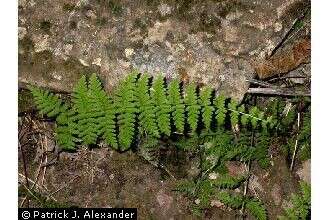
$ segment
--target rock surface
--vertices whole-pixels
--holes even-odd
[[[219,1],[211,0],[203,1],[199,0],[195,1],[182,0],[176,1],[158,1],[138,0],[134,1],[100,0],[76,0],[44,1],[38,0],[26,1],[20,0],[19,6],[19,82],[22,86],[27,83],[35,84],[57,90],[69,92],[81,74],[97,72],[104,81],[108,91],[133,68],[155,75],[160,72],[168,79],[177,77],[201,84],[206,84],[224,92],[225,94],[238,99],[242,98],[249,86],[246,80],[254,76],[252,61],[265,58],[277,45],[309,2],[304,0],[277,0],[263,1],[229,0]]]
[[[310,159],[305,161],[304,161],[301,168],[296,172],[300,179],[303,181],[308,182],[306,183],[311,184],[311,161]]]

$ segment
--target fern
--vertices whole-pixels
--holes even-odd
[[[52,93],[48,91],[44,90],[31,86],[27,87],[29,88],[33,96],[38,109],[41,114],[45,114],[49,117],[55,117],[58,124],[56,128],[56,139],[59,145],[63,147],[63,149],[70,150],[74,150],[76,143],[79,140],[75,137],[76,131],[76,124],[73,122],[72,117],[74,114],[74,112],[70,110],[68,105],[62,102],[57,96]]]
[[[115,106],[114,106],[117,110],[118,115],[117,120],[118,118],[119,131],[118,138],[120,150],[128,150],[132,143],[135,130],[136,115],[138,111],[136,100],[135,92],[136,86],[137,73],[133,72],[132,74],[128,75],[128,77],[120,84],[115,93]]]
[[[76,137],[78,133],[77,129],[77,125],[73,120],[74,111],[70,110],[68,110],[68,111],[59,115],[56,120],[57,122],[57,126],[55,130],[56,132],[56,139],[58,143],[63,149],[68,150],[75,150],[75,146],[78,141],[79,143],[79,139]]]
[[[215,105],[217,109],[216,114],[216,118],[218,126],[219,127],[223,126],[224,124],[227,111],[227,108],[226,110],[225,105],[226,97],[221,94],[215,99]]]
[[[298,194],[293,194],[291,197],[291,201],[293,205],[293,207],[292,208],[288,208],[285,210],[285,214],[284,216],[280,216],[279,219],[304,219],[308,219],[308,215],[309,217],[311,213],[311,189],[310,185],[304,182],[300,182],[300,195]]]
[[[97,116],[98,117],[103,113],[95,112],[95,108],[93,105],[92,100],[85,76],[83,76],[78,82],[73,91],[73,98],[72,100],[73,104],[73,108],[76,113],[74,117],[77,122],[78,136],[82,141],[85,145],[95,144],[98,136],[98,131],[99,129]]]
[[[164,85],[164,80],[163,78],[160,74],[154,81],[151,90],[151,96],[155,104],[156,116],[157,121],[160,132],[166,134],[164,135],[170,136],[171,132],[170,115],[171,110],[166,94],[166,89]]]
[[[238,209],[245,205],[246,208],[252,216],[253,216],[258,220],[266,220],[267,218],[267,213],[265,208],[263,204],[258,200],[253,198],[245,197],[241,195],[237,194],[231,194],[227,192],[220,192],[218,195],[218,199],[226,205],[234,209]]]
[[[252,216],[253,216],[258,220],[267,220],[267,213],[265,208],[263,204],[258,200],[253,198],[248,198],[245,205],[246,208]]]
[[[94,73],[90,78],[89,87],[91,104],[92,110],[95,114],[99,116],[94,123],[97,123],[97,134],[98,136],[102,135],[107,143],[113,147],[113,148],[117,149],[118,145],[117,142],[116,133],[115,112],[112,100],[109,98],[103,88],[101,83],[97,77]]]
[[[130,148],[137,130],[140,135],[150,136],[150,138],[160,138],[160,134],[172,136],[172,126],[174,126],[177,134],[184,134],[186,124],[189,128],[189,132],[195,133],[200,123],[207,129],[200,131],[196,138],[213,139],[217,136],[221,137],[221,133],[225,132],[225,118],[230,115],[232,127],[238,125],[241,119],[242,126],[248,126],[250,122],[252,127],[257,129],[260,121],[265,132],[273,121],[271,117],[266,118],[262,112],[256,108],[251,108],[247,114],[244,105],[239,106],[235,100],[230,101],[226,108],[226,98],[222,95],[213,98],[213,89],[206,87],[202,88],[199,95],[195,84],[186,85],[184,92],[184,96],[182,100],[179,80],[172,80],[166,90],[166,85],[161,75],[154,79],[151,88],[149,84],[149,76],[133,72],[118,85],[113,97],[109,97],[104,90],[101,83],[95,73],[91,76],[88,83],[84,75],[75,87],[72,97],[72,108],[63,102],[55,95],[47,91],[32,87],[30,87],[38,108],[42,114],[46,114],[50,117],[55,117],[58,122],[57,136],[60,143],[71,149],[78,142],[88,145],[97,143],[98,137],[103,137],[107,143],[115,149],[126,150]],[[243,160],[249,158],[253,150],[248,150],[242,146],[238,146],[236,150],[227,146],[227,159],[239,157]],[[215,118],[217,125],[215,132],[212,126]],[[213,145],[214,149],[223,149],[219,145]],[[217,158],[223,157],[223,153],[218,152]],[[190,150],[196,149],[196,145],[191,145]],[[217,143],[222,143],[221,138],[217,138]],[[203,137],[203,132],[209,135]]]
[[[235,209],[241,208],[244,202],[244,197],[240,195],[233,195],[227,192],[223,191],[218,194],[218,199],[227,206],[228,206]]]
[[[34,102],[36,103],[37,108],[41,114],[45,114],[49,117],[55,117],[59,115],[60,113],[64,113],[68,110],[68,106],[64,104],[60,98],[52,93],[46,90],[31,86],[28,86],[28,87],[32,94],[34,98]]]
[[[180,90],[180,83],[176,78],[169,83],[168,88],[168,97],[169,103],[171,106],[171,112],[174,123],[175,126],[178,132],[183,133],[184,129],[185,119],[185,114],[184,116],[185,111],[185,107],[182,100]]]
[[[231,111],[230,116],[231,124],[232,126],[236,126],[238,124],[239,120],[239,111],[238,113],[237,108],[238,104],[236,100],[232,99],[231,98],[230,104],[229,102],[228,109]]]
[[[245,176],[234,177],[227,174],[225,174],[216,179],[210,182],[214,185],[220,188],[233,189],[234,189],[240,186],[242,182],[243,182],[247,179],[246,178]]]
[[[197,128],[199,118],[200,110],[200,105],[198,105],[198,98],[196,92],[196,86],[193,84],[191,84],[187,86],[185,90],[185,95],[184,102],[186,106],[187,112],[187,121],[189,125],[192,132],[195,132]]]
[[[204,87],[200,95],[200,104],[202,108],[202,120],[206,129],[210,131],[214,108],[211,103],[212,89],[208,87]]]
[[[147,134],[158,138],[160,136],[158,130],[158,128],[156,120],[156,116],[153,99],[150,98],[149,91],[148,82],[149,84],[149,79],[147,75],[142,75],[139,79],[137,83],[136,90],[137,101],[139,108],[139,125],[141,128],[141,133],[145,132]]]

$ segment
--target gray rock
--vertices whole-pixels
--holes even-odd
[[[67,85],[66,81],[58,81],[58,77],[48,77],[51,72],[62,72],[62,63],[71,60],[79,60],[79,65],[73,65],[71,71],[63,79],[72,78],[69,82],[74,82],[81,74],[80,70],[86,67],[96,71],[104,80],[106,89],[110,90],[133,68],[155,75],[159,72],[169,79],[179,77],[183,74],[188,76],[189,81],[211,86],[229,96],[241,100],[250,85],[245,80],[254,76],[254,71],[250,63],[256,59],[263,59],[280,41],[293,22],[308,2],[296,0],[287,1],[283,0],[257,1],[252,2],[244,0],[236,1],[196,1],[186,4],[179,2],[150,2],[142,0],[132,1],[117,1],[111,5],[105,5],[96,0],[82,1],[73,4],[69,1],[60,2],[47,0],[30,2],[19,1],[19,25],[24,25],[26,32],[21,28],[19,46],[20,55],[19,78],[20,84],[25,83],[40,84],[45,86],[56,85],[56,89],[67,91],[72,91],[71,83]],[[31,66],[30,58],[46,51],[49,52],[54,62],[54,66],[44,67]],[[40,27],[43,21],[49,22],[50,27],[46,30]],[[27,41],[31,42],[32,50],[24,50]]]
[[[311,184],[311,161],[310,159],[305,161],[304,161],[301,168],[296,171],[298,172],[296,172],[300,179],[310,184]]]

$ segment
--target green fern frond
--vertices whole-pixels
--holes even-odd
[[[254,107],[250,109],[249,113],[252,117],[251,118],[251,124],[253,129],[256,129],[258,125],[258,117],[260,113],[258,108],[255,105]]]
[[[176,79],[174,79],[169,83],[168,88],[168,97],[169,103],[171,106],[171,112],[174,123],[175,126],[178,132],[183,133],[184,129],[185,117],[184,112],[185,114],[185,107],[182,100],[180,90],[180,82]]]
[[[167,99],[166,93],[166,89],[164,85],[164,80],[162,76],[158,74],[158,76],[153,82],[152,88],[150,89],[151,93],[151,96],[155,105],[156,117],[158,125],[160,132],[164,133],[165,135],[170,136],[171,132],[170,116],[171,108],[168,100]]]
[[[77,124],[73,121],[74,111],[71,109],[66,112],[61,114],[56,118],[57,126],[55,129],[56,133],[56,138],[57,142],[62,149],[67,150],[75,150],[75,146],[77,142],[79,142],[80,141],[76,138],[78,134],[77,128]]]
[[[267,213],[265,208],[263,204],[259,200],[252,198],[248,198],[245,205],[246,208],[252,216],[253,216],[258,220],[267,220]]]
[[[32,94],[37,107],[40,113],[43,114],[47,115],[49,117],[55,117],[59,115],[59,114],[67,111],[68,110],[68,106],[64,104],[60,98],[52,93],[46,90],[41,89],[33,86],[28,86],[29,91],[30,90]]]
[[[202,120],[206,129],[209,130],[211,126],[211,124],[213,117],[214,107],[213,107],[211,102],[212,96],[212,89],[208,87],[204,87],[201,92],[200,95],[200,99],[199,99],[201,107],[202,107]]]
[[[129,74],[126,79],[122,81],[119,86],[115,93],[115,108],[117,109],[118,117],[119,132],[118,136],[120,148],[122,150],[128,150],[132,143],[135,130],[136,115],[138,112],[136,100],[136,82],[138,73],[134,72]]]
[[[99,125],[97,119],[102,113],[96,112],[94,108],[85,76],[83,76],[78,82],[76,86],[74,87],[73,92],[73,96],[72,100],[73,104],[73,108],[77,114],[74,116],[74,120],[78,122],[77,123],[78,136],[82,139],[83,144],[88,145],[95,144],[98,136]]]
[[[308,216],[310,216],[311,208],[311,189],[310,185],[304,182],[300,182],[300,194],[292,194],[291,199],[293,206],[292,208],[287,208],[285,211],[285,216],[281,216],[280,219],[308,219]]]
[[[238,102],[236,100],[232,99],[231,99],[229,104],[228,105],[228,110],[230,110],[230,116],[231,124],[232,126],[236,126],[238,124],[239,120],[239,113],[237,109],[238,105]]]
[[[247,179],[246,178],[245,176],[234,177],[227,174],[223,175],[222,175],[216,179],[211,181],[212,184],[217,187],[229,189],[234,189],[240,186],[242,182],[243,182]]]
[[[187,116],[187,121],[189,125],[192,132],[195,132],[197,128],[199,118],[200,110],[201,107],[200,106],[198,103],[198,98],[196,92],[196,85],[192,84],[191,84],[187,86],[185,90],[185,95],[184,102],[186,106]]]
[[[269,144],[270,146],[270,139],[271,141],[269,134],[265,132],[261,132],[256,138],[255,149],[253,158],[257,161],[260,166],[265,169],[266,168],[270,166],[270,162],[268,154]]]
[[[242,207],[244,201],[244,197],[240,195],[233,195],[227,192],[223,191],[224,192],[220,192],[217,197],[218,197],[219,200],[227,206],[232,208],[237,209]]]
[[[138,118],[139,120],[139,124],[142,133],[145,132],[149,135],[153,136],[158,138],[160,136],[158,130],[158,126],[157,126],[155,110],[154,106],[153,99],[151,99],[149,92],[149,77],[146,75],[141,75],[137,82],[136,88],[136,92],[137,102],[139,109],[139,114]]]
[[[92,110],[97,117],[95,122],[97,126],[97,134],[98,136],[102,135],[107,143],[111,146],[116,149],[118,148],[116,133],[115,110],[112,101],[103,89],[102,84],[96,75],[97,74],[92,74],[89,81],[89,93],[91,102],[91,106]]]
[[[215,105],[217,109],[215,115],[216,113],[216,118],[218,126],[218,127],[222,127],[225,121],[226,113],[227,113],[227,109],[225,108],[225,104],[226,98],[223,94],[219,94],[216,98],[215,101]]]

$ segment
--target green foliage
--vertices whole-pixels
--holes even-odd
[[[153,82],[153,84],[151,90],[151,96],[155,105],[156,116],[158,125],[160,132],[166,134],[168,137],[171,133],[171,129],[170,118],[171,107],[168,100],[167,99],[166,93],[166,89],[164,85],[164,81],[163,77],[159,75]]]
[[[146,75],[142,75],[139,79],[137,83],[136,91],[137,101],[139,109],[139,115],[138,117],[139,121],[139,125],[141,129],[140,132],[143,133],[145,132],[148,135],[150,135],[158,138],[160,136],[158,130],[158,128],[156,120],[156,116],[153,99],[151,99],[149,92],[149,77]]]
[[[263,132],[262,131],[256,139],[254,155],[254,159],[256,159],[259,164],[262,168],[266,168],[270,166],[270,162],[268,154],[269,145],[270,145],[271,138],[268,133]]]
[[[186,151],[200,158],[200,174],[196,179],[187,181],[178,186],[178,190],[185,193],[196,201],[192,208],[194,214],[208,207],[213,199],[218,199],[229,207],[236,209],[245,209],[257,219],[266,219],[267,215],[264,207],[260,201],[254,198],[240,194],[229,192],[240,187],[248,178],[249,173],[239,176],[232,176],[228,174],[227,163],[234,161],[238,163],[256,161],[262,168],[266,168],[270,165],[268,149],[274,130],[278,134],[283,134],[290,129],[284,126],[294,127],[296,116],[296,105],[284,112],[284,102],[275,102],[264,112],[255,106],[241,105],[233,99],[229,99],[222,95],[215,95],[215,91],[207,86],[199,88],[194,84],[188,84],[183,88],[178,80],[174,79],[167,84],[162,76],[152,77],[134,72],[121,81],[111,97],[106,94],[95,73],[87,81],[86,77],[82,77],[74,88],[71,103],[65,103],[56,95],[38,88],[29,87],[40,113],[56,119],[56,138],[58,144],[67,150],[74,150],[77,144],[94,145],[101,136],[112,147],[119,150],[128,150],[135,143],[139,144],[141,155],[153,163],[153,154],[157,153],[159,143],[165,140],[173,143],[177,149]],[[307,155],[310,150],[310,109],[302,113],[303,120],[300,132],[296,133],[301,147],[301,155]],[[287,215],[304,216],[308,215],[308,190],[304,186],[302,196],[293,196],[293,203],[297,208],[287,211]],[[217,176],[211,178],[211,172]]]
[[[300,182],[300,194],[293,194],[291,197],[291,202],[293,206],[294,207],[285,209],[285,214],[284,216],[280,216],[279,219],[283,219],[283,220],[287,219],[291,220],[306,219],[311,215],[311,189],[310,185],[304,182]]]
[[[218,194],[218,199],[226,205],[234,209],[238,209],[245,205],[245,207],[249,212],[252,216],[253,216],[258,220],[266,220],[267,218],[267,213],[265,208],[263,204],[258,200],[254,198],[244,196],[237,194],[233,194],[223,191]]]
[[[218,125],[218,127],[220,127],[224,125],[225,121],[226,114],[227,110],[225,107],[225,105],[226,97],[221,94],[220,95],[216,97],[215,101],[215,105],[217,109],[215,115],[216,113],[216,118]]]
[[[200,105],[198,105],[198,99],[196,91],[196,85],[192,84],[189,84],[185,89],[185,97],[184,102],[186,106],[187,112],[187,121],[190,127],[191,131],[191,132],[195,132],[197,128],[199,118],[200,110]]]
[[[308,108],[308,110],[304,113],[303,118],[302,127],[298,135],[298,143],[300,147],[298,154],[298,155],[301,159],[302,160],[306,160],[311,158],[311,115],[310,108]]]
[[[73,98],[72,100],[73,104],[73,108],[76,114],[74,118],[77,122],[78,137],[81,138],[83,143],[87,145],[95,144],[97,139],[99,130],[98,119],[101,115],[100,109],[96,109],[99,111],[96,111],[95,105],[91,91],[87,83],[86,78],[84,75],[78,82],[73,91]]]
[[[58,142],[64,149],[69,150],[74,150],[77,139],[73,136],[76,132],[76,128],[75,124],[72,119],[73,111],[69,109],[69,106],[62,101],[59,97],[45,90],[31,86],[28,86],[33,96],[38,109],[41,114],[45,114],[49,117],[56,117],[56,121],[58,122],[58,126],[56,128],[56,138]]]
[[[174,79],[169,83],[168,88],[168,99],[171,106],[171,112],[174,123],[175,126],[178,132],[183,133],[184,131],[185,117],[184,112],[185,114],[185,107],[181,96],[180,87],[180,82],[176,79]]]
[[[249,213],[257,219],[260,220],[267,220],[267,213],[265,208],[263,204],[258,200],[254,198],[249,198],[246,200],[246,204],[245,206]]]
[[[130,148],[136,135],[153,138],[160,138],[160,133],[170,137],[173,133],[171,127],[175,127],[175,134],[185,135],[185,126],[189,126],[189,134],[196,134],[197,128],[204,127],[196,137],[202,139],[213,138],[217,136],[217,146],[213,149],[222,149],[226,141],[225,118],[229,113],[232,125],[238,125],[241,116],[242,124],[248,126],[248,122],[254,125],[256,120],[269,125],[270,120],[265,120],[263,113],[256,108],[251,109],[250,114],[245,112],[244,106],[239,106],[235,100],[231,100],[227,108],[226,103],[226,98],[222,95],[213,98],[214,91],[207,86],[200,89],[200,94],[196,93],[198,89],[194,84],[187,85],[184,90],[184,97],[182,99],[180,81],[173,79],[167,87],[162,76],[156,77],[151,84],[149,76],[133,72],[120,82],[112,97],[108,97],[95,73],[90,78],[88,82],[84,75],[75,87],[72,96],[72,106],[64,103],[56,95],[38,88],[30,87],[32,93],[40,113],[56,118],[57,124],[56,132],[58,143],[65,149],[74,150],[76,143],[82,143],[86,145],[96,144],[99,137],[103,137],[107,143],[115,149],[126,150]],[[239,147],[231,152],[233,158],[243,152],[247,153],[246,149]],[[217,121],[217,129],[212,127]],[[197,149],[195,144],[189,149]],[[203,133],[208,134],[203,137]],[[222,154],[218,152],[218,157]]]
[[[120,83],[115,93],[115,108],[117,109],[116,113],[118,114],[117,118],[119,127],[118,140],[120,146],[120,150],[125,150],[129,149],[133,140],[135,129],[136,116],[138,111],[136,100],[136,90],[135,92],[136,87],[135,83],[137,79],[138,74],[134,72],[132,74],[128,75],[128,77]]]
[[[219,188],[232,189],[238,188],[241,184],[243,182],[246,180],[246,176],[244,176],[234,177],[227,174],[223,175],[214,180],[211,181],[213,185],[219,187]]]
[[[62,113],[66,112],[68,108],[68,106],[64,104],[62,100],[57,96],[47,91],[36,87],[30,86],[28,87],[32,94],[34,98],[34,101],[40,113],[41,114],[45,114],[49,117],[55,117]]]
[[[231,124],[232,126],[236,126],[237,125],[239,121],[238,122],[239,118],[239,111],[238,113],[237,108],[238,104],[236,100],[232,99],[231,98],[230,104],[229,102],[228,109],[231,111],[230,116]]]
[[[199,101],[202,108],[202,120],[206,129],[210,131],[212,119],[214,110],[214,108],[211,104],[212,89],[208,87],[205,87],[201,92]]]
[[[234,195],[229,193],[225,191],[218,193],[218,199],[227,206],[228,206],[234,209],[238,209],[242,207],[244,202],[244,198],[243,196],[238,194]]]

